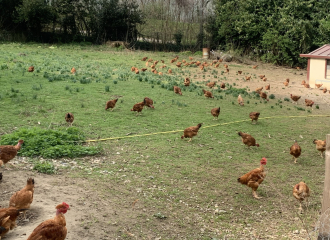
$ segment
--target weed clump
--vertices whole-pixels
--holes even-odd
[[[46,161],[42,162],[36,161],[34,163],[33,170],[35,170],[41,173],[50,174],[54,174],[55,172],[55,168],[53,164],[53,163]]]
[[[34,157],[39,156],[45,158],[59,158],[66,157],[73,158],[81,156],[92,155],[100,153],[101,149],[97,147],[86,147],[81,144],[85,141],[85,137],[82,131],[74,127],[72,127],[67,129],[63,128],[57,130],[53,130],[47,129],[48,130],[40,129],[36,128],[28,129],[23,128],[12,133],[11,134],[3,135],[1,140],[0,145],[15,145],[18,139],[23,139],[24,143],[21,149],[18,154],[21,156]]]

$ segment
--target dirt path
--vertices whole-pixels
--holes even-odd
[[[222,78],[226,77],[226,80],[217,80],[218,84],[222,82],[231,84],[236,83],[236,88],[249,88],[251,92],[260,87],[264,87],[262,91],[266,91],[268,94],[274,94],[277,99],[286,97],[290,99],[290,94],[302,96],[297,105],[300,107],[306,108],[305,103],[305,98],[313,100],[315,102],[314,109],[316,105],[320,105],[320,109],[325,108],[329,109],[330,105],[330,94],[328,89],[327,93],[322,93],[323,85],[320,89],[306,88],[300,83],[304,80],[307,81],[307,70],[298,70],[291,68],[278,67],[267,64],[260,64],[257,69],[253,69],[251,65],[240,64],[235,62],[231,62],[227,63],[222,63],[217,69],[210,65],[206,73],[196,69],[199,77],[192,80],[195,81],[199,81],[202,79],[202,75],[206,75],[211,74],[212,78],[211,70],[225,71],[224,64],[229,65],[230,72],[219,76],[219,73],[217,78]],[[283,83],[288,77],[290,80],[289,86],[285,87]],[[262,81],[258,76],[261,75],[265,75],[268,80]],[[250,81],[245,81],[245,76],[252,76]],[[265,90],[265,86],[270,84],[270,90]],[[241,76],[236,72],[240,70],[242,71]],[[210,78],[206,78],[207,81]],[[212,80],[210,81],[215,81],[216,79]]]
[[[92,186],[86,179],[80,178],[71,178],[60,175],[51,175],[39,174],[29,171],[9,171],[3,170],[4,178],[0,183],[0,205],[4,207],[8,206],[9,200],[12,194],[25,186],[28,177],[33,177],[35,180],[35,189],[34,200],[29,211],[27,213],[27,220],[23,220],[22,216],[19,216],[16,228],[8,233],[3,239],[7,240],[26,239],[35,228],[43,221],[55,217],[55,206],[63,201],[69,204],[71,209],[65,215],[67,223],[68,233],[66,239],[70,240],[99,239],[115,239],[123,233],[129,234],[129,224],[135,219],[140,210],[132,210],[131,206],[122,201],[117,201],[118,198],[105,193],[102,197],[98,191],[94,191]],[[99,188],[106,188],[106,184],[102,183]],[[108,188],[112,188],[110,183],[108,183]]]

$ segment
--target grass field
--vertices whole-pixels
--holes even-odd
[[[83,131],[89,140],[119,137],[125,137],[121,139],[86,143],[104,149],[100,155],[74,159],[81,168],[64,168],[57,171],[72,179],[85,179],[88,190],[102,199],[102,203],[90,200],[90,204],[107,206],[102,209],[107,215],[115,205],[117,215],[105,219],[97,213],[82,223],[76,231],[88,228],[90,232],[89,240],[98,232],[99,239],[189,239],[307,239],[307,230],[311,235],[319,216],[324,177],[324,161],[316,150],[312,139],[326,139],[328,117],[312,117],[312,115],[330,115],[328,104],[320,103],[320,109],[308,110],[304,106],[299,110],[290,102],[284,100],[285,94],[280,92],[267,102],[255,96],[249,82],[245,82],[234,72],[241,69],[257,81],[257,72],[246,66],[235,63],[229,63],[231,70],[229,75],[223,73],[223,69],[211,67],[204,71],[194,67],[178,68],[169,62],[177,53],[157,53],[120,51],[101,46],[86,46],[72,45],[56,46],[32,44],[4,43],[0,46],[0,110],[2,114],[0,121],[0,135],[8,134],[20,128],[56,129],[68,126],[64,119],[65,112],[72,112],[75,117],[74,127]],[[238,177],[259,166],[259,159],[267,157],[267,177],[257,191],[262,200],[257,200],[252,197],[251,189],[237,182]],[[309,208],[300,216],[297,211],[298,203],[292,196],[293,185],[304,180],[312,191]],[[130,71],[132,66],[139,68],[145,67],[145,62],[140,60],[145,56],[157,60],[165,60],[166,67],[162,76],[147,71],[138,75]],[[205,99],[201,91],[207,81],[227,82],[227,90],[213,89],[214,99]],[[130,110],[134,104],[143,100],[147,96],[154,100],[155,109],[144,109],[139,117]],[[254,136],[260,147],[247,150],[238,135],[238,131],[246,132]],[[203,123],[198,135],[190,142],[180,139],[183,129]],[[288,150],[296,139],[302,148],[302,154],[295,165]],[[104,109],[107,100],[120,97],[113,112]],[[252,111],[259,111],[261,115],[258,124],[252,125],[248,115]],[[221,107],[220,120],[213,120],[210,110],[215,107]],[[179,85],[183,91],[183,96],[173,94],[173,85]],[[245,103],[244,107],[239,106],[236,101],[238,93],[242,93]],[[186,89],[183,85],[184,77],[189,77],[193,84]],[[73,236],[75,232],[69,230],[68,239],[80,239]],[[34,73],[26,72],[31,64],[35,67]],[[188,59],[189,55],[181,53],[179,59]],[[70,74],[72,66],[76,68],[77,75]],[[166,74],[168,67],[174,71],[172,75]],[[111,225],[111,232],[103,230]],[[42,179],[42,174],[34,177]],[[175,130],[179,132],[162,133]],[[66,223],[70,230],[70,222]]]

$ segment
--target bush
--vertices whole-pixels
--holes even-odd
[[[92,155],[98,154],[101,150],[100,148],[96,147],[88,147],[82,146],[82,142],[84,142],[85,138],[84,134],[78,129],[74,127],[71,127],[67,129],[63,128],[56,130],[48,130],[40,129],[36,128],[28,129],[23,128],[10,134],[3,135],[1,140],[0,145],[16,145],[18,140],[19,139],[23,139],[24,143],[18,155],[22,156],[33,157],[40,156],[46,158],[56,158],[67,157],[72,158],[81,156]]]
[[[269,99],[275,99],[275,95],[273,94],[272,93],[269,97]]]

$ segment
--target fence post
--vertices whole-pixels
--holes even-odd
[[[330,239],[330,216],[327,216],[329,215],[324,213],[330,208],[330,134],[326,134],[326,144],[325,165],[325,177],[323,195],[322,206],[320,220],[319,231],[318,240],[326,240]]]

